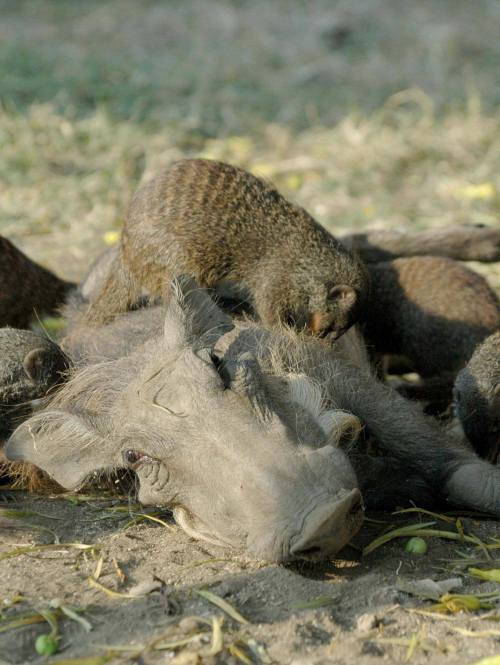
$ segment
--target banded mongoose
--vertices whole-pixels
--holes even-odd
[[[456,412],[460,419],[464,432],[478,454],[495,463],[500,455],[500,329],[487,338],[476,350],[466,367],[459,372],[455,384],[455,398]]]
[[[45,337],[31,331],[8,328],[0,328],[0,479],[6,475],[15,484],[17,478],[23,487],[30,489],[51,486],[41,471],[28,464],[11,463],[6,460],[3,453],[3,444],[18,425],[32,414],[33,409],[39,400],[44,397],[59,384],[64,383],[64,378],[70,364],[69,360],[57,345]]]
[[[360,233],[351,234],[338,238],[344,245],[355,252],[367,263],[375,263],[387,261],[399,257],[422,256],[443,256],[457,260],[468,261],[495,262],[500,260],[500,228],[489,227],[481,224],[470,225],[451,225],[443,227],[415,231],[411,230],[377,229]]]
[[[0,442],[10,435],[11,431],[26,414],[31,412],[31,402],[44,397],[49,389],[61,382],[63,377],[69,366],[69,361],[58,345],[41,335],[31,331],[8,328],[0,328]]]
[[[219,294],[249,302],[258,318],[266,325],[285,323],[320,336],[338,337],[361,316],[368,296],[368,277],[364,264],[324,229],[302,208],[289,202],[271,185],[243,170],[221,162],[199,159],[186,159],[178,162],[141,187],[136,193],[129,208],[117,257],[102,290],[89,308],[86,319],[96,323],[108,321],[134,304],[144,288],[152,297],[163,296],[172,277],[183,273],[192,275],[202,287],[215,287]]]
[[[0,235],[0,326],[11,326],[17,328],[29,328],[31,322],[44,314],[54,314],[64,302],[68,293],[75,285],[60,278],[27,257],[7,239]]]
[[[400,258],[389,262],[368,265],[371,281],[371,295],[366,311],[364,329],[368,344],[372,346],[377,354],[394,354],[404,356],[410,360],[414,371],[425,377],[440,375],[450,375],[450,390],[457,372],[465,366],[476,348],[487,336],[500,327],[500,306],[498,298],[483,277],[453,259],[441,257]]]

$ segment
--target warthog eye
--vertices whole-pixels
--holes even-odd
[[[134,466],[143,461],[150,459],[146,454],[140,451],[132,449],[127,449],[123,451],[122,456],[126,464],[130,466]]]
[[[210,354],[210,358],[216,370],[219,371],[220,368],[222,363],[222,358],[213,351],[211,351]]]

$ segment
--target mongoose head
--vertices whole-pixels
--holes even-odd
[[[57,345],[45,337],[30,331],[11,328],[0,328],[0,439],[8,436],[18,423],[30,414],[33,406],[52,388],[63,381],[63,376],[69,365],[69,360]]]
[[[344,267],[339,270],[332,280],[331,273],[327,279],[316,278],[309,288],[307,309],[308,315],[305,328],[312,334],[319,337],[327,337],[332,341],[339,338],[355,323],[361,319],[369,293],[369,279],[367,271],[364,265],[353,257],[349,256],[347,261],[343,261]]]
[[[359,309],[358,304],[360,297],[354,288],[348,285],[341,284],[333,287],[326,296],[324,307],[311,313],[308,323],[308,329],[311,333],[320,337],[327,337],[332,340],[338,339],[342,335],[354,324],[359,317],[358,312]]]

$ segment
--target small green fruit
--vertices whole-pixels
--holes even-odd
[[[58,648],[58,638],[51,634],[42,634],[37,637],[35,643],[35,648],[36,652],[40,655],[48,656],[52,655],[57,652]]]
[[[424,555],[427,551],[428,547],[426,542],[423,538],[417,537],[411,537],[407,542],[405,548],[407,553],[419,555]]]

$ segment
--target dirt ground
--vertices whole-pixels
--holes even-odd
[[[142,509],[123,500],[64,496],[43,499],[7,490],[2,498],[2,543],[0,547],[1,630],[13,619],[37,614],[55,603],[76,611],[93,626],[89,633],[77,622],[64,616],[58,621],[60,652],[48,662],[93,665],[100,663],[255,663],[318,664],[432,663],[475,663],[478,659],[498,653],[500,633],[498,608],[452,615],[432,615],[426,612],[432,603],[398,590],[401,583],[429,578],[439,580],[461,576],[464,584],[457,592],[471,594],[498,591],[498,584],[473,579],[466,569],[480,562],[490,568],[495,566],[477,546],[430,537],[427,555],[409,555],[404,548],[405,539],[395,539],[362,558],[359,550],[383,530],[402,524],[419,522],[418,515],[376,515],[377,522],[368,522],[352,546],[345,549],[338,560],[325,563],[283,566],[254,563],[235,553],[190,539],[165,516],[167,526],[136,517]],[[0,663],[47,663],[34,650],[36,635],[51,632],[48,622],[39,623],[0,632]],[[464,530],[486,541],[500,537],[500,523],[463,519]],[[249,623],[239,623],[197,593],[206,589],[231,604]],[[62,545],[1,558],[23,546],[53,542],[56,534]],[[222,635],[211,656],[213,617],[223,617]],[[27,511],[24,520],[7,516],[5,509]],[[49,528],[53,534],[33,530],[26,523]],[[67,544],[93,546],[85,550],[71,549]],[[456,532],[448,522],[434,526]],[[111,596],[109,589],[123,595]],[[97,584],[88,580],[98,576]]]

